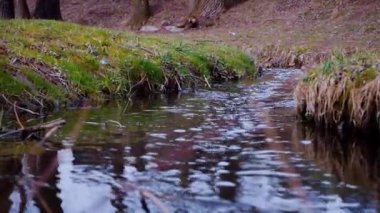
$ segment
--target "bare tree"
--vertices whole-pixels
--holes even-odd
[[[35,12],[34,10],[34,18],[41,19],[49,19],[62,20],[62,18],[60,8],[60,0],[37,0]]]
[[[146,23],[149,18],[151,14],[150,8],[149,5],[149,0],[132,0],[132,13],[130,18],[128,22],[128,25],[131,29],[136,30],[137,30]]]
[[[15,17],[14,10],[14,5],[13,0],[0,0],[0,19],[11,19]]]
[[[15,13],[15,17],[18,18],[27,19],[31,18],[30,12],[26,0],[14,0]]]

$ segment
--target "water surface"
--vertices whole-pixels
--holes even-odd
[[[346,134],[317,131],[298,122],[295,116],[292,90],[301,73],[297,70],[269,70],[256,84],[246,83],[219,85],[214,91],[200,90],[169,97],[162,96],[122,103],[111,103],[99,108],[62,110],[47,118],[62,117],[68,122],[58,134],[43,146],[33,142],[0,142],[0,212],[119,212],[160,212],[163,208],[160,203],[172,212],[271,212],[290,211],[315,212],[322,211],[345,212],[375,212],[379,211],[379,173],[380,151],[375,138],[355,138]]]

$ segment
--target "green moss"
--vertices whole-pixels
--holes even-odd
[[[13,20],[11,21],[0,21],[0,39],[6,41],[10,53],[5,58],[23,58],[23,59],[43,62],[47,67],[56,68],[69,83],[69,89],[68,94],[62,93],[62,85],[57,85],[53,82],[49,82],[40,72],[33,72],[32,65],[25,64],[25,69],[23,73],[35,86],[38,91],[52,98],[57,98],[85,96],[95,100],[102,99],[105,94],[116,95],[124,95],[128,93],[131,87],[144,78],[156,88],[165,83],[165,77],[173,74],[173,70],[180,75],[187,75],[191,74],[204,76],[211,78],[211,72],[215,69],[222,71],[227,70],[235,73],[239,76],[254,75],[255,69],[253,61],[238,49],[226,46],[189,42],[168,38],[162,38],[155,36],[146,36],[123,32],[91,27],[85,27],[70,23],[42,20]],[[8,94],[21,94],[27,86],[9,74],[5,67],[13,66],[7,59],[3,64],[1,81],[7,82],[1,84],[0,88]]]

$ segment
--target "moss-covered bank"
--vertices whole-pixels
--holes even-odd
[[[354,127],[359,129],[380,131],[380,54],[372,52],[358,52],[348,56],[344,54],[340,51],[336,51],[330,59],[323,63],[318,67],[310,71],[304,79],[299,82],[295,91],[295,95],[297,102],[298,112],[304,119],[328,126]]]
[[[222,81],[240,78],[244,76],[254,76],[256,72],[253,61],[246,55],[239,50],[228,46],[218,46],[197,42],[184,42],[180,40],[133,34],[97,28],[85,27],[75,24],[52,21],[32,21],[14,20],[12,21],[0,21],[0,93],[10,99],[16,99],[24,102],[28,101],[38,103],[42,100],[46,103],[60,102],[65,103],[75,100],[101,101],[115,97],[123,97],[137,93],[168,92],[175,92],[186,86],[207,86],[214,81]]]

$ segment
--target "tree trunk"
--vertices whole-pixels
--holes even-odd
[[[37,0],[36,7],[34,14],[34,18],[41,19],[47,19],[62,20],[62,18],[60,8],[60,0]]]
[[[131,29],[136,30],[140,29],[147,21],[149,19],[150,15],[150,13],[149,0],[132,0],[132,14],[128,22],[128,25]]]
[[[182,23],[178,25],[178,27],[191,28],[197,27],[200,26],[209,26],[214,24],[214,22],[225,9],[225,0],[192,0],[191,4],[190,5],[191,11],[186,20]]]
[[[26,0],[14,0],[15,14],[15,16],[16,18],[27,19],[31,18],[30,12]]]
[[[0,0],[0,19],[10,19],[14,18],[15,14],[14,13],[14,7],[13,0]]]
[[[190,5],[191,11],[186,20],[178,25],[178,27],[192,28],[200,26],[210,26],[214,24],[216,20],[222,12],[232,7],[247,0],[191,0]]]
[[[224,1],[222,0],[194,0],[193,7],[190,16],[199,17],[197,18],[204,17],[210,19],[215,17],[219,15],[224,9]]]

